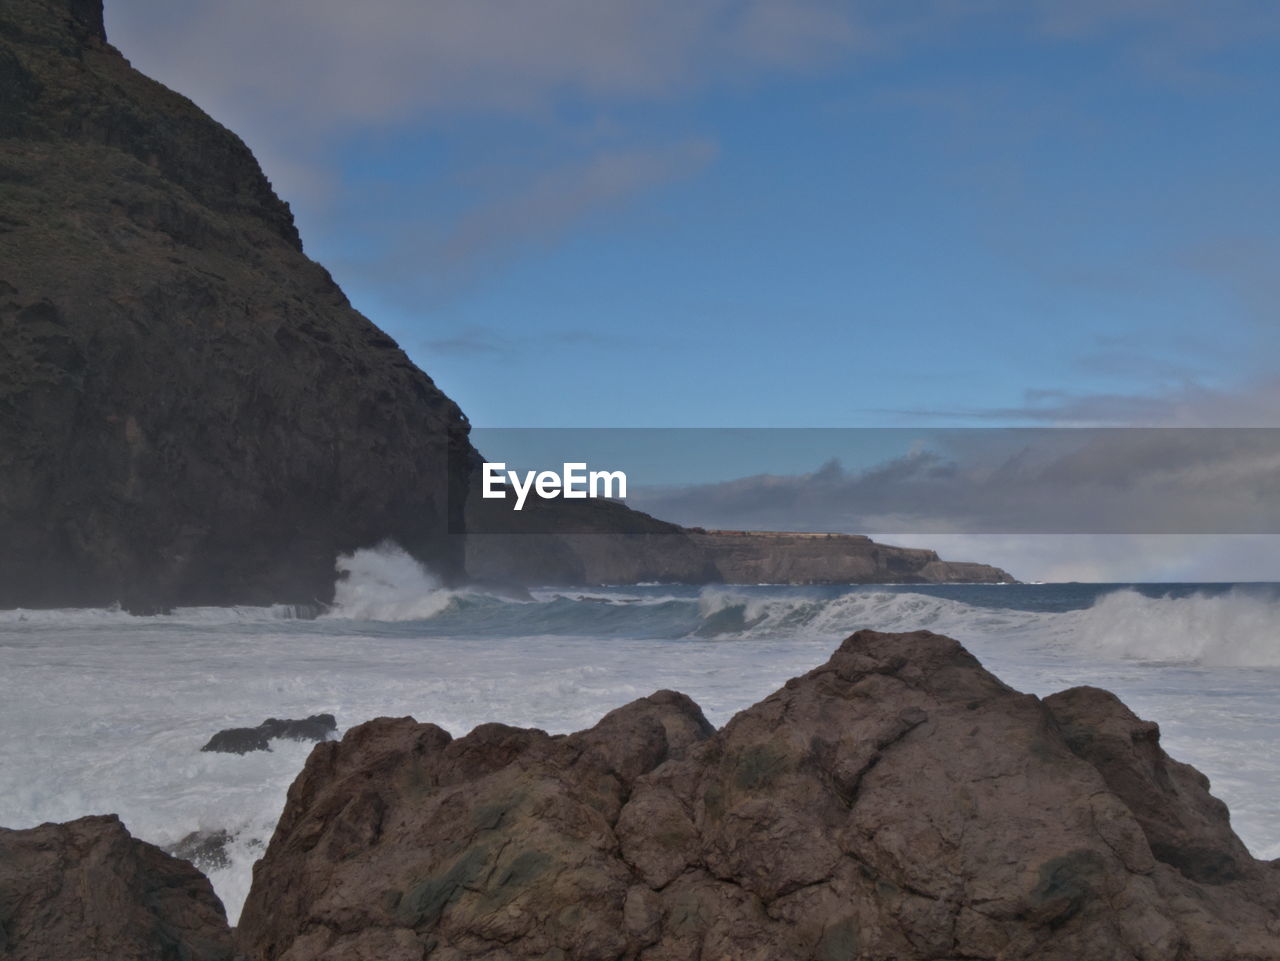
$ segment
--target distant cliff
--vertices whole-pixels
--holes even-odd
[[[844,534],[710,531],[690,533],[691,539],[707,553],[724,583],[779,583],[796,584],[851,583],[1015,583],[1013,576],[998,568],[980,563],[944,561],[932,550],[883,545],[861,535]]]
[[[332,591],[335,555],[391,536],[448,580],[462,577],[461,543],[447,536],[449,504],[460,515],[463,498],[450,498],[449,451],[469,455],[468,425],[460,411],[386,334],[353,309],[325,270],[305,256],[288,206],[277,198],[246,145],[186,99],[138,73],[105,39],[100,0],[5,0],[0,6],[0,606],[95,605],[121,600],[132,606],[325,599]]]
[[[609,501],[534,502],[520,514],[474,497],[467,504],[468,525],[475,532],[467,537],[466,564],[469,575],[483,581],[526,584],[628,584],[652,582],[707,584],[1017,583],[1009,573],[986,564],[944,561],[932,550],[884,545],[863,535],[726,531],[679,527]]]

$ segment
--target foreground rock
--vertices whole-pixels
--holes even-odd
[[[1248,857],[1202,776],[1164,756],[1155,731],[1105,693],[1080,688],[1043,701],[1007,688],[954,641],[925,632],[891,635],[863,631],[847,639],[831,660],[713,731],[688,698],[664,691],[621,708],[587,731],[560,737],[492,724],[456,740],[436,726],[405,719],[372,721],[316,748],[293,787],[240,919],[241,949],[258,961],[597,959],[1037,959],[1041,961],[1216,961],[1280,958],[1280,870]]]
[[[337,729],[336,718],[331,714],[319,714],[303,719],[283,719],[269,718],[256,727],[224,729],[218,732],[201,748],[202,752],[232,753],[241,755],[254,751],[270,751],[270,740],[277,738],[296,741],[326,741]]]
[[[232,936],[222,906],[205,877],[185,861],[170,857],[158,848],[132,838],[115,816],[97,816],[25,830],[0,829],[0,957],[17,961],[78,961],[97,958],[119,961],[232,961]]]

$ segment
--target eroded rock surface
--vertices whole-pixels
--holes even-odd
[[[206,878],[187,862],[131,837],[116,816],[96,816],[24,830],[0,829],[0,957],[17,961],[232,961],[232,938],[222,906]]]
[[[1105,693],[1076,689],[1044,702],[1006,687],[953,640],[925,632],[895,635],[864,631],[851,636],[826,663],[713,731],[689,699],[664,691],[614,711],[592,729],[565,737],[489,724],[460,739],[409,718],[374,720],[316,748],[294,785],[241,917],[242,950],[259,961],[457,959],[743,959],[1037,959],[1041,961],[1215,961],[1280,958],[1280,872],[1245,853],[1202,776],[1162,754],[1154,730]]]

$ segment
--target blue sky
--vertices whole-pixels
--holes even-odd
[[[139,68],[184,93],[245,138],[296,215],[309,254],[329,267],[358,308],[389,332],[481,427],[1275,426],[1280,405],[1280,226],[1280,5],[1267,0],[510,0],[106,0],[108,36]],[[963,533],[901,539],[1002,565],[1025,579],[1280,579],[1280,556],[1271,537],[1073,535],[1056,540]],[[822,464],[817,454],[760,468],[804,480]],[[1268,464],[1254,461],[1239,476],[1267,485]]]
[[[280,1],[108,0],[108,35],[137,66],[193,98],[247,140],[298,217],[308,252],[330,268],[356,305],[395,337],[480,426],[852,426],[927,423],[1270,423],[1276,312],[1280,149],[1280,8],[1269,2],[958,0],[930,3],[676,0],[460,0]]]

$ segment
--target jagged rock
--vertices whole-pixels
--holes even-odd
[[[372,721],[316,748],[291,789],[283,816],[256,873],[239,929],[242,950],[258,961],[594,959],[994,959],[1048,961],[1210,961],[1280,959],[1280,870],[1249,858],[1199,775],[1165,757],[1147,726],[1102,692],[1068,691],[1046,703],[1005,686],[953,640],[925,632],[897,635],[863,631],[847,639],[826,663],[713,731],[689,699],[664,691],[613,712],[592,729],[565,737],[489,724],[460,739],[409,718]]]
[[[201,748],[201,752],[213,752],[242,754],[262,750],[270,750],[269,740],[279,738],[297,741],[326,741],[337,729],[336,718],[331,714],[318,714],[301,720],[269,718],[254,728],[232,728],[219,731]]]
[[[119,600],[131,611],[160,611],[176,605],[329,601],[336,555],[392,538],[447,581],[462,577],[462,539],[446,536],[452,520],[460,531],[470,450],[464,415],[390,338],[354,309],[325,270],[305,256],[289,208],[276,195],[245,144],[186,99],[136,72],[105,39],[101,0],[6,0],[0,7],[0,591],[0,606],[104,606]]]
[[[1138,718],[1110,692],[1092,687],[1078,687],[1052,695],[1045,700],[1073,752],[1090,762],[1102,775],[1109,789],[1129,807],[1141,826],[1154,856],[1193,880],[1209,884],[1220,884],[1256,875],[1258,865],[1231,829],[1226,804],[1209,794],[1209,780],[1197,769],[1169,758],[1159,746],[1159,725]]]
[[[78,961],[97,958],[120,961],[232,961],[232,938],[222,906],[206,878],[187,862],[170,856],[153,846],[132,838],[115,815],[82,818],[63,824],[45,824],[29,830],[0,829],[0,957],[17,961]]]

